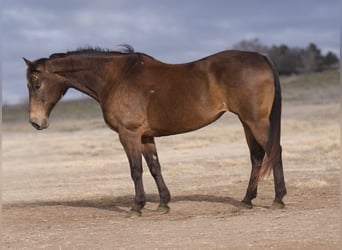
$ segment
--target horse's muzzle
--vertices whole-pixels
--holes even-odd
[[[38,121],[34,119],[31,120],[30,118],[30,122],[33,127],[38,130],[42,130],[48,128],[49,124],[47,119],[43,119],[42,121]]]

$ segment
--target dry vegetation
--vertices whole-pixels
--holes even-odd
[[[338,72],[332,71],[322,73],[285,77],[281,79],[283,91],[283,110],[282,137],[284,166],[288,190],[285,200],[287,206],[285,210],[269,210],[273,197],[273,181],[271,176],[260,185],[258,198],[254,200],[255,208],[251,210],[243,210],[238,207],[239,200],[243,197],[249,176],[250,167],[248,151],[241,125],[234,115],[228,113],[215,123],[196,132],[156,139],[164,175],[172,195],[171,210],[168,215],[159,215],[154,211],[158,203],[157,189],[145,166],[144,181],[148,202],[142,218],[126,219],[124,214],[129,210],[133,197],[133,187],[126,158],[116,135],[104,125],[99,107],[92,100],[84,100],[60,103],[51,116],[51,127],[45,131],[36,131],[28,124],[26,106],[3,107],[3,134],[2,138],[3,158],[2,181],[3,217],[3,249],[225,249],[339,249],[339,200],[340,148],[339,105],[340,92]]]

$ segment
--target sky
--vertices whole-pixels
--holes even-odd
[[[165,62],[172,63],[179,63],[193,61],[219,51],[232,48],[236,43],[242,40],[257,38],[266,45],[276,45],[285,44],[292,47],[305,47],[313,41],[324,53],[331,51],[338,55],[340,54],[340,2],[336,0],[289,0],[285,1],[259,0],[150,0],[143,1],[135,0],[50,0],[3,0],[1,10],[1,58],[2,104],[13,104],[23,102],[28,99],[25,76],[26,66],[22,57],[32,60],[48,56],[56,52],[64,52],[87,46],[96,46],[116,50],[120,49],[116,46],[125,43],[132,45],[136,51],[143,52]],[[68,99],[82,97],[75,91],[69,91],[64,98]]]

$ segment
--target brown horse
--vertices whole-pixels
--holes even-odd
[[[49,115],[54,106],[70,87],[76,89],[95,99],[101,106],[105,122],[112,129],[118,132],[121,143],[127,155],[135,188],[135,202],[129,215],[141,215],[141,210],[145,204],[145,196],[142,179],[142,154],[158,187],[160,202],[157,210],[166,214],[169,210],[170,193],[163,179],[157,153],[154,137],[172,135],[192,131],[210,124],[227,111],[235,113],[242,123],[250,151],[252,170],[246,194],[241,204],[245,207],[252,208],[252,199],[256,198],[258,182],[273,169],[275,198],[272,206],[278,208],[285,207],[282,199],[286,193],[281,154],[280,136],[281,122],[281,93],[278,75],[272,63],[267,57],[253,52],[223,51],[193,62],[181,64],[169,64],[163,63],[143,53],[134,52],[133,48],[127,45],[122,52],[88,48],[65,53],[52,54],[49,58],[42,58],[32,62],[24,58],[27,65],[27,75],[29,95],[29,111],[30,123],[38,130],[47,128]]]

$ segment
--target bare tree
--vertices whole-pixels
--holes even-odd
[[[271,47],[268,53],[271,58],[275,64],[279,73],[282,74],[287,74],[298,73],[300,68],[302,67],[301,63],[300,52],[301,50],[297,48],[289,48],[287,45],[283,44],[279,46],[275,46],[275,45]]]
[[[269,48],[266,45],[262,44],[258,38],[254,38],[254,39],[247,40],[243,40],[237,43],[233,46],[233,49],[247,51],[253,51],[261,53],[267,53]]]
[[[320,49],[313,43],[310,43],[303,51],[301,55],[301,58],[303,67],[303,71],[306,72],[318,71],[321,70],[322,62],[323,57],[322,57]]]

